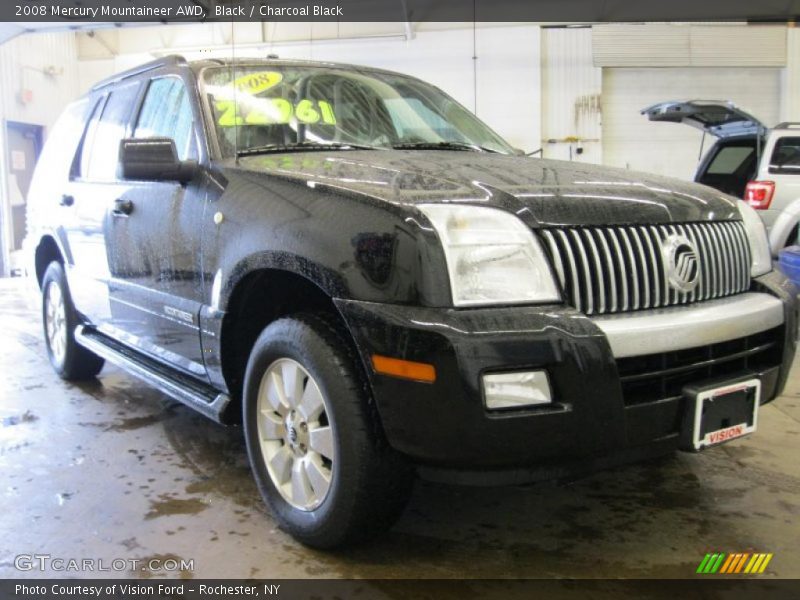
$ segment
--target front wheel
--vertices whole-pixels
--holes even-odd
[[[244,429],[251,466],[260,491],[282,527],[303,543],[320,548],[329,548],[359,541],[377,534],[391,526],[406,505],[413,481],[413,469],[384,441],[376,412],[350,344],[333,319],[317,315],[301,315],[278,320],[267,327],[256,341],[247,366],[243,403]]]

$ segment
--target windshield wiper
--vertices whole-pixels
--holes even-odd
[[[273,144],[258,146],[242,149],[237,151],[237,157],[260,154],[287,152],[338,150],[353,150],[366,149],[371,150],[380,148],[372,146],[360,144],[332,142],[333,143],[309,142],[299,142],[287,144]]]
[[[392,149],[432,149],[473,151],[480,152],[498,153],[500,151],[465,142],[447,141],[435,142],[409,142],[393,144]]]

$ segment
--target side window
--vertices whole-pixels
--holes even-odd
[[[66,178],[68,174],[86,124],[88,101],[84,99],[68,106],[59,118],[48,137],[37,166],[45,163],[50,176],[56,179]]]
[[[196,159],[197,153],[193,131],[193,117],[188,94],[183,81],[175,77],[163,77],[151,81],[145,97],[134,133],[134,137],[138,138],[159,137],[169,137],[175,141],[179,159],[184,160],[191,158]]]
[[[75,160],[71,174],[73,178],[86,178],[88,173],[91,150],[101,113],[105,102],[105,97],[96,100],[89,116],[88,123],[84,129],[83,136],[79,148],[79,153]]]
[[[112,180],[116,178],[120,142],[124,137],[134,102],[137,96],[139,86],[138,82],[122,87],[116,88],[110,95],[95,126],[94,117],[90,123],[85,140],[84,155],[88,152],[88,164],[84,163],[82,155],[80,175],[91,180]]]
[[[754,157],[755,149],[753,146],[736,146],[731,145],[722,147],[713,159],[707,170],[707,174],[726,175],[732,175],[738,172],[745,162]]]
[[[774,147],[770,162],[770,172],[775,173],[796,173],[800,174],[800,137],[783,137],[778,139]]]
[[[67,107],[57,121],[49,135],[36,167],[29,191],[29,198],[35,198],[43,194],[43,190],[54,184],[61,184],[68,178],[79,147],[80,140],[86,128],[87,111],[89,107],[88,99],[81,99]]]

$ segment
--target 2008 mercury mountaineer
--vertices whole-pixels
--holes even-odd
[[[30,268],[41,286],[44,328],[50,362],[64,379],[94,377],[108,359],[217,421],[242,420],[254,477],[281,525],[305,543],[325,548],[353,541],[392,523],[405,504],[417,466],[435,477],[498,483],[593,468],[681,449],[696,450],[748,434],[756,428],[759,407],[781,393],[795,349],[795,289],[772,267],[764,228],[750,206],[705,186],[609,168],[524,157],[441,90],[408,76],[362,67],[275,60],[201,61],[167,57],[102,82],[68,108],[50,135],[30,192]]]

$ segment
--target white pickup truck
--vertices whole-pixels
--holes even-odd
[[[703,156],[696,171],[694,180],[745,200],[759,212],[768,230],[772,254],[776,256],[783,247],[797,243],[800,218],[800,123],[781,123],[770,129],[756,118],[730,102],[713,100],[666,101],[641,110],[651,121],[681,123],[695,127],[715,137],[716,141]]]

